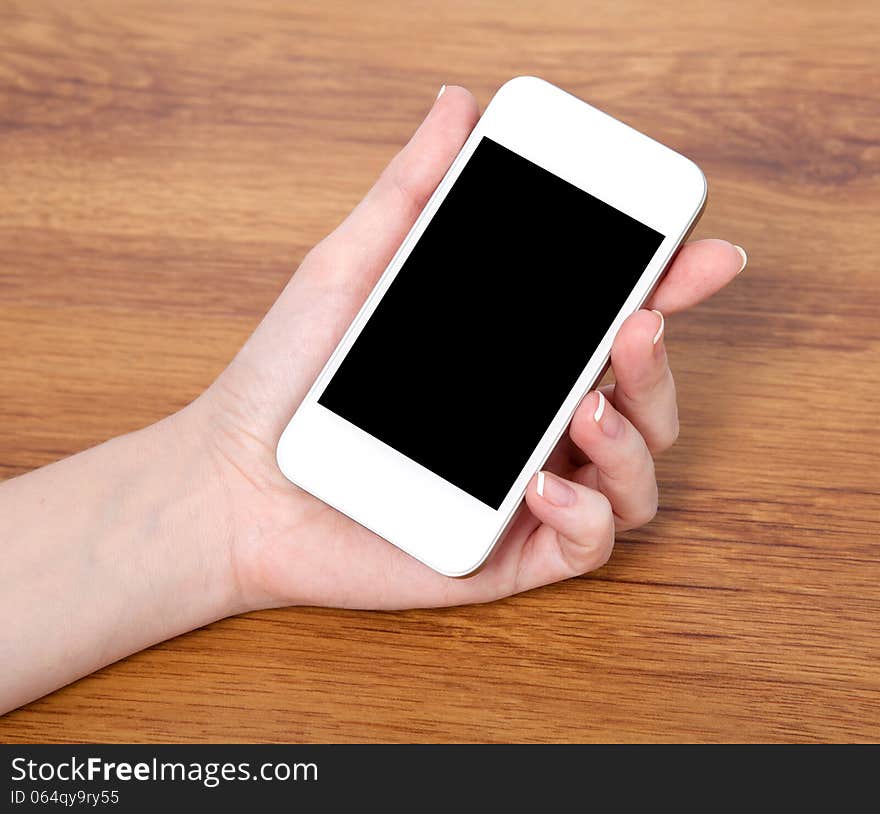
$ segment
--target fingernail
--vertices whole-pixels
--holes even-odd
[[[742,247],[738,245],[734,245],[734,247],[741,256],[742,260],[741,266],[737,274],[741,273],[746,267],[748,261],[748,257],[746,251]]]
[[[656,314],[659,318],[660,322],[657,330],[652,340],[652,344],[656,346],[660,340],[663,335],[665,327],[665,320],[663,314],[658,310],[652,310],[652,313]]]
[[[444,84],[443,84],[440,89],[437,95],[436,99],[438,99],[442,96],[446,89],[446,85]]]
[[[612,410],[606,410],[607,399],[601,391],[596,391],[599,398],[598,404],[593,415],[594,421],[597,423],[604,434],[612,438],[617,437],[622,425],[620,415]]]
[[[538,495],[550,503],[558,507],[565,507],[573,505],[576,500],[576,494],[573,488],[567,484],[561,479],[554,475],[542,471],[538,473],[537,484],[537,491]]]
[[[604,412],[606,401],[604,395],[601,391],[597,391],[598,395],[598,404],[593,416],[595,421],[599,423],[601,419]]]

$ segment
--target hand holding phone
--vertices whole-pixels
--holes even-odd
[[[502,537],[526,491],[570,421],[578,403],[604,371],[618,327],[645,301],[702,210],[706,197],[705,176],[691,161],[549,84],[530,76],[509,81],[497,94],[278,442],[278,465],[289,479],[443,574],[460,577],[479,568]],[[506,397],[524,376],[528,382],[512,405]],[[341,456],[349,463],[342,473],[332,463]],[[540,474],[536,489],[543,492],[546,477]]]
[[[478,574],[466,580],[452,580],[429,569],[309,493],[288,484],[275,465],[272,446],[309,390],[474,127],[478,112],[471,96],[461,88],[449,88],[434,106],[425,123],[346,222],[310,253],[277,303],[234,362],[205,396],[222,431],[217,435],[229,473],[232,552],[247,607],[300,603],[386,608],[480,602],[578,574],[602,564],[610,552],[614,530],[638,524],[652,514],[656,493],[651,456],[673,440],[676,426],[675,397],[658,314],[638,310],[621,325],[610,354],[619,385],[607,393],[598,422],[599,396],[594,390],[582,401],[566,434],[544,467],[543,496],[537,494],[537,468],[527,476],[526,510],[520,513],[495,553]],[[741,269],[742,258],[730,243],[710,239],[685,246],[647,305],[668,314],[696,303],[727,283]],[[520,398],[532,398],[530,377],[545,375],[541,368],[558,349],[556,333],[531,330],[529,347],[535,348],[493,408],[497,418],[484,428],[488,446],[503,447],[508,439],[505,418]],[[343,451],[326,447],[325,460],[344,479],[351,460]],[[471,450],[469,460],[475,468],[498,469],[487,448]],[[438,523],[430,512],[419,519],[426,534]],[[540,266],[528,277],[536,286],[549,278]],[[587,303],[577,305],[586,322]],[[605,260],[614,267],[613,248]],[[374,477],[371,488],[383,488]]]

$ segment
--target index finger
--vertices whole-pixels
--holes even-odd
[[[682,247],[665,276],[645,307],[649,309],[656,309],[667,315],[689,308],[708,298],[726,285],[745,268],[747,261],[746,253],[742,248],[723,240],[715,239],[703,239],[686,244]]]

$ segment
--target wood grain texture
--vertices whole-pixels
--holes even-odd
[[[710,179],[710,203],[696,236],[726,236],[750,251],[747,273],[709,303],[669,321],[668,340],[681,398],[682,440],[658,462],[662,511],[650,526],[622,537],[611,563],[593,575],[486,606],[396,614],[289,608],[226,620],[143,652],[0,719],[0,741],[309,741],[880,740],[880,409],[880,275],[877,268],[880,200],[880,9],[875,2],[708,3],[446,2],[439,3],[131,2],[0,0],[0,478],[18,474],[157,419],[187,403],[213,379],[252,330],[310,246],[342,219],[422,118],[442,82],[468,85],[483,105],[505,79],[524,72],[543,76],[696,159]]]

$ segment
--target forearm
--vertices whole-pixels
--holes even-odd
[[[136,651],[239,610],[230,569],[229,526],[222,487],[190,415],[185,412],[150,427],[116,439],[0,485],[0,712],[14,708]]]

